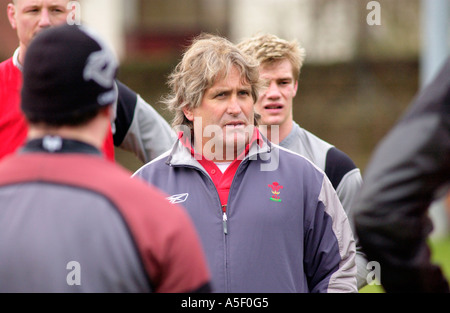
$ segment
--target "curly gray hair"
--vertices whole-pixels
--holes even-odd
[[[168,82],[171,92],[161,100],[175,115],[172,122],[173,127],[184,125],[188,126],[192,130],[194,125],[185,116],[183,112],[184,107],[190,109],[199,107],[205,92],[209,88],[213,86],[216,80],[225,78],[229,73],[233,67],[237,68],[241,74],[242,82],[247,83],[251,85],[251,94],[255,103],[258,98],[258,91],[261,87],[261,83],[259,79],[259,63],[252,57],[243,53],[232,43],[226,38],[206,33],[204,33],[194,38],[190,46],[184,53],[182,59],[175,68],[173,72],[169,75]],[[255,126],[259,116],[255,114]]]

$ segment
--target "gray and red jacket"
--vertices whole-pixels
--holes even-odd
[[[335,191],[325,174],[307,159],[273,144],[263,138],[253,142],[246,156],[239,165],[230,185],[226,213],[222,209],[220,196],[211,176],[218,175],[216,170],[206,171],[180,139],[175,143],[172,150],[140,168],[133,176],[141,178],[159,188],[169,195],[168,199],[185,207],[193,220],[202,241],[212,276],[213,291],[238,293],[245,292],[357,292],[356,281],[355,244],[349,222]]]
[[[160,192],[144,183],[129,178],[131,173],[102,158],[98,150],[78,141],[64,140],[61,146],[51,139],[45,145],[44,140],[29,141],[23,153],[6,157],[0,164],[0,292],[189,292],[209,290],[209,273],[198,236],[187,214],[180,208],[167,202]],[[51,151],[57,149],[54,154],[44,150],[45,146]]]

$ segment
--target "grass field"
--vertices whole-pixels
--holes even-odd
[[[430,247],[432,251],[432,256],[433,262],[440,265],[444,273],[450,282],[450,235],[446,237],[441,239],[430,240]],[[384,293],[384,289],[381,286],[373,285],[371,286],[366,286],[359,291],[361,293]]]

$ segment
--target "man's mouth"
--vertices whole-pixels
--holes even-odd
[[[229,122],[225,124],[225,127],[228,128],[232,128],[245,127],[245,123],[241,121],[231,121],[233,122]]]
[[[264,108],[266,110],[280,110],[284,107],[280,104],[267,104],[269,105],[265,105]]]

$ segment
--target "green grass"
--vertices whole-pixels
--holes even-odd
[[[438,239],[430,240],[429,242],[430,248],[432,252],[432,261],[436,264],[440,265],[446,277],[450,282],[450,235],[446,237]],[[384,293],[382,286],[376,285],[367,285],[358,292],[363,293]]]
[[[384,288],[383,290],[382,286],[376,285],[367,285],[360,290],[359,289],[359,293],[384,293]]]
[[[448,280],[450,281],[450,235],[446,237],[441,239],[439,239],[430,241],[430,247],[432,252],[432,256],[434,263],[439,264]]]

